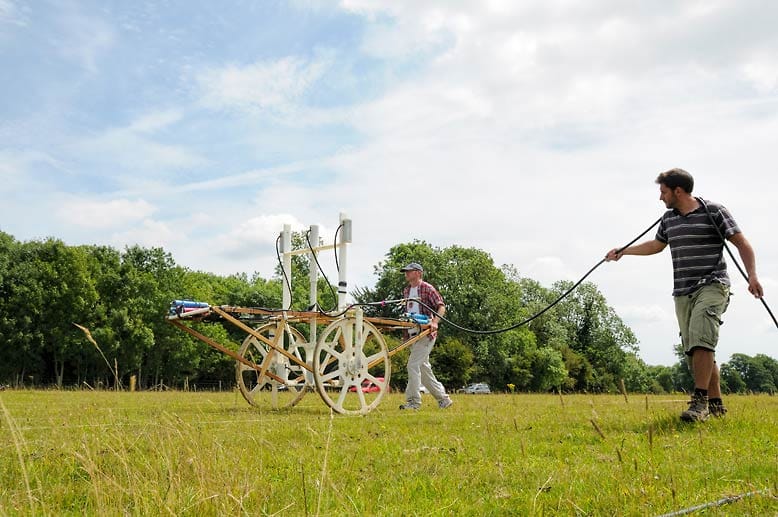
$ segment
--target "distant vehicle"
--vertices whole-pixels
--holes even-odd
[[[368,379],[364,379],[361,386],[361,391],[364,393],[373,393],[380,392],[381,388],[377,385]],[[348,388],[350,392],[356,392],[356,386],[352,386]],[[376,379],[382,383],[384,382],[384,377],[377,377]]]
[[[467,394],[487,394],[491,393],[489,385],[485,383],[473,383],[464,388],[463,392]]]

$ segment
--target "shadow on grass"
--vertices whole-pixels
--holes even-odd
[[[641,431],[644,432],[648,432],[650,428],[655,435],[661,435],[673,433],[690,428],[688,424],[680,420],[679,416],[667,413],[656,416],[643,425]]]
[[[699,430],[701,426],[705,426],[714,425],[715,420],[711,417],[707,422],[687,422],[680,419],[680,414],[674,415],[670,413],[656,416],[641,426],[635,431],[644,432],[648,432],[650,428],[652,433],[657,436],[681,432],[695,432]]]

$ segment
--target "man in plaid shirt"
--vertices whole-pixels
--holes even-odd
[[[423,269],[420,264],[413,262],[401,269],[404,274],[408,284],[403,291],[403,298],[407,300],[406,305],[406,312],[427,315],[430,319],[430,333],[410,346],[410,354],[407,365],[408,381],[405,393],[406,401],[399,409],[419,409],[421,405],[420,389],[422,384],[437,401],[440,409],[446,409],[452,405],[452,401],[447,394],[443,385],[438,381],[433,372],[429,359],[430,353],[437,337],[439,318],[445,314],[445,305],[442,297],[433,286],[422,279]],[[408,332],[411,337],[419,333],[419,329],[412,329]]]

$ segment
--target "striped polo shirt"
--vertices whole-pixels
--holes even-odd
[[[706,201],[710,214],[710,218],[701,202],[699,208],[683,216],[675,209],[669,210],[663,215],[655,239],[670,245],[673,264],[674,283],[673,296],[690,294],[703,285],[713,281],[730,286],[726,263],[723,256],[723,243],[716,229],[727,238],[741,231],[728,210],[718,203]],[[717,226],[714,227],[711,217]]]

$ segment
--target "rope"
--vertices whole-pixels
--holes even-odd
[[[437,313],[434,308],[417,299],[412,300],[424,306],[433,314],[443,321],[455,328],[468,333],[480,335],[489,335],[507,332],[527,324],[540,316],[555,306],[571,293],[575,289],[593,272],[607,260],[603,258],[589,270],[571,287],[550,304],[540,311],[532,316],[524,320],[506,327],[498,329],[486,330],[471,329],[459,325]],[[338,313],[328,313],[318,308],[317,312],[323,315],[331,317],[339,317],[344,315],[354,307],[363,306],[384,306],[388,304],[405,303],[410,299],[394,299],[392,300],[384,300],[376,302],[365,302],[350,304],[345,309]],[[617,250],[617,254],[633,244],[656,226],[661,221],[661,217],[627,244]],[[276,242],[276,251],[279,263],[282,263],[278,249],[279,236]],[[271,312],[282,312],[282,310],[265,309]],[[284,278],[288,285],[288,279],[284,273]],[[336,230],[336,239],[337,233],[341,227]],[[308,241],[309,247],[311,247],[310,241]],[[318,260],[316,262],[318,266]]]
[[[696,199],[704,208],[713,226],[722,242],[724,248],[747,283],[749,283],[749,278],[747,274],[743,269],[729,247],[725,238],[715,221],[705,202],[700,196],[694,199]],[[778,321],[762,295],[759,299],[772,319],[776,327],[778,328]]]
[[[535,314],[521,321],[503,328],[483,330],[467,328],[457,324],[441,315],[432,307],[417,299],[412,299],[425,307],[442,321],[459,330],[467,333],[479,335],[490,335],[502,333],[512,330],[527,324],[539,317],[551,309],[564,299],[591,275],[601,265],[607,261],[603,258],[585,273],[582,277],[550,304]],[[373,302],[366,302],[350,304],[345,309],[338,313],[328,313],[318,308],[320,314],[332,317],[339,317],[345,314],[354,307],[361,306],[383,306],[388,304],[409,302],[409,299],[396,299]],[[659,224],[662,216],[627,244],[616,250],[617,254],[633,244]],[[722,239],[723,245],[744,277],[748,282],[748,277],[742,269],[727,245],[714,221],[714,226]],[[760,299],[778,328],[778,322],[764,299]],[[707,207],[703,201],[702,204],[707,211]],[[336,240],[337,234],[342,225],[336,231]],[[278,255],[278,248],[276,244],[276,250]],[[311,247],[310,241],[308,241],[309,247]],[[713,218],[708,211],[709,217]],[[336,253],[336,264],[337,262],[337,251]]]
[[[507,332],[527,324],[540,316],[555,306],[571,293],[575,289],[593,272],[607,260],[603,258],[589,270],[571,287],[550,304],[540,311],[532,316],[524,320],[504,328],[488,330],[480,330],[463,327],[447,319],[436,312],[435,309],[424,303],[420,300],[414,300],[427,308],[442,321],[447,323],[455,328],[468,333],[480,335],[489,335]],[[633,244],[660,223],[661,217],[660,218],[626,245],[618,249],[617,254]],[[370,304],[357,304],[360,305],[372,305],[385,302],[374,302]]]
[[[319,262],[317,256],[317,254],[314,250],[309,237],[310,235],[310,229],[306,233],[306,241],[311,252],[315,262],[318,269],[321,273],[325,281],[331,292],[333,299],[333,303],[335,304],[331,310],[334,310],[337,306],[338,301],[334,290]],[[318,302],[314,302],[317,304],[314,306],[319,307]]]
[[[291,310],[291,300],[293,292],[290,284],[289,279],[283,266],[283,262],[280,255],[279,248],[279,242],[281,239],[280,233],[276,240],[275,245],[276,252],[278,261],[281,268],[283,278],[289,290],[290,296],[290,302],[289,306],[284,310]],[[283,308],[280,312],[283,312]]]
[[[756,495],[760,495],[768,493],[768,490],[762,490],[760,491],[755,491],[733,496],[725,497],[716,501],[711,502],[698,505],[659,516],[660,517],[675,517],[692,513],[704,509],[718,507],[735,502],[742,499]]]
[[[335,260],[336,270],[340,273],[340,269],[337,248],[337,244],[338,244],[337,240],[338,234],[345,224],[341,223],[337,228],[334,235],[333,249]]]

